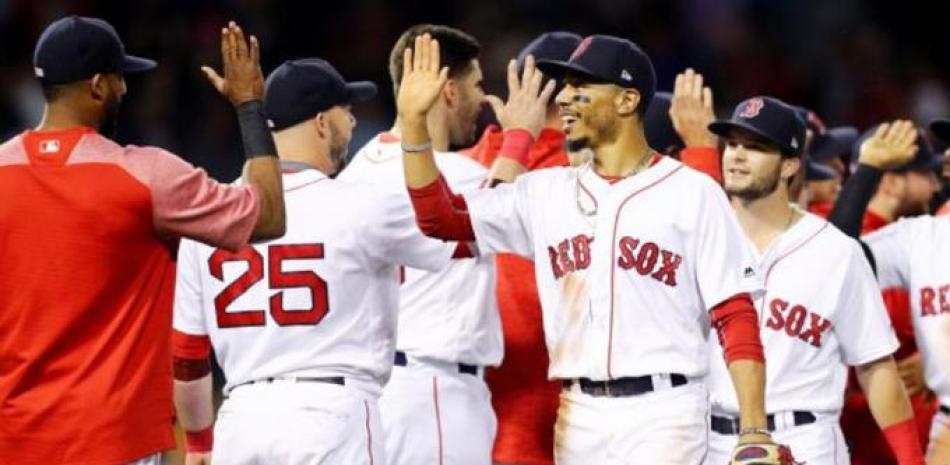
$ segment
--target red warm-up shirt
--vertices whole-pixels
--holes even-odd
[[[560,383],[547,381],[548,356],[543,337],[540,303],[535,282],[534,267],[532,261],[510,254],[499,254],[496,259],[497,287],[496,291],[504,334],[505,352],[501,367],[486,370],[486,381],[492,393],[492,400],[498,423],[493,455],[494,462],[539,465],[553,465],[553,448],[554,428],[559,400]],[[544,129],[529,150],[528,170],[569,165],[569,159],[563,148],[564,135],[560,130]],[[488,127],[476,145],[463,152],[488,168],[498,156],[504,137],[500,127],[492,125]]]
[[[0,274],[0,464],[35,465],[108,465],[129,462],[174,447],[171,363],[171,314],[174,279],[173,247],[178,237],[186,236],[229,248],[237,248],[248,241],[259,212],[257,195],[248,187],[232,187],[216,183],[203,172],[161,149],[119,145],[86,127],[61,131],[26,132],[0,145],[0,246],[3,268]]]

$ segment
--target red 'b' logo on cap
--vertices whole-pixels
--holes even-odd
[[[592,41],[592,36],[587,36],[589,37],[584,38],[577,47],[571,55],[570,60],[574,60],[585,52],[589,47]]]
[[[739,116],[743,118],[752,118],[757,117],[764,105],[764,101],[760,98],[754,98],[749,100],[746,105],[743,109]]]

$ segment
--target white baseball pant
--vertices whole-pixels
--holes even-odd
[[[396,365],[379,401],[388,465],[490,465],[497,423],[491,403],[490,393],[483,379],[482,369],[475,375],[459,372],[458,364],[418,360],[410,357],[406,366]]]
[[[320,382],[299,382],[291,380],[276,380],[272,382],[251,384],[235,387],[220,408],[215,426],[215,446],[212,455],[214,465],[321,465],[325,464],[380,465],[385,463],[377,402],[373,395],[353,386],[348,378],[346,386]]]

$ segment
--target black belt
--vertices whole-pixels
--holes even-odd
[[[249,381],[233,386],[231,390],[241,386],[256,384],[271,383],[277,381],[285,381],[306,382],[321,383],[334,384],[342,386],[345,385],[345,379],[342,377],[270,377]]]
[[[940,405],[939,408],[940,412],[950,415],[950,407],[944,405]]]
[[[477,377],[479,368],[477,365],[473,365],[462,363],[457,364],[459,373],[472,375]],[[394,365],[399,366],[405,367],[408,363],[408,359],[406,353],[401,351],[396,351],[394,359]]]
[[[635,377],[627,377],[604,381],[595,381],[588,378],[572,379],[567,379],[562,381],[562,386],[567,389],[571,387],[575,383],[579,383],[581,392],[592,396],[601,397],[623,397],[634,396],[644,394],[655,390],[652,379],[650,375]],[[670,374],[671,385],[675,387],[687,384],[687,377],[681,374]]]
[[[737,435],[741,430],[738,419],[726,417],[721,417],[713,415],[711,418],[710,429],[718,433],[725,435]],[[804,411],[793,411],[794,425],[797,426],[806,425],[817,422],[817,418],[812,412]],[[772,413],[767,416],[767,429],[771,432],[775,432],[775,418]]]

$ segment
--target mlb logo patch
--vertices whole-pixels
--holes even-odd
[[[621,75],[621,79],[625,80],[626,81],[631,81],[632,79],[632,77],[630,73],[625,69],[623,69]]]
[[[761,98],[754,98],[749,100],[739,115],[740,117],[749,119],[758,116],[760,112],[764,106],[764,100]]]
[[[40,142],[39,148],[39,152],[44,154],[59,153],[61,146],[59,140],[44,140]]]

